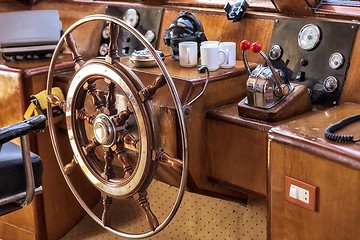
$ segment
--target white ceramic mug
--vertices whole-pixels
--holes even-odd
[[[184,67],[193,67],[197,65],[198,58],[197,53],[198,55],[198,43],[196,42],[190,41],[188,42],[180,42],[179,45],[179,61],[181,66]]]
[[[220,42],[218,41],[204,41],[200,43],[201,46],[211,44],[219,45]]]
[[[219,67],[220,65],[224,63],[226,58],[225,54],[226,54],[224,50],[220,50],[218,45],[214,44],[204,44],[206,45],[201,45],[200,49],[201,55],[201,64],[206,66],[209,70],[210,71],[216,71]]]
[[[235,66],[236,62],[236,43],[234,42],[221,42],[219,45],[219,49],[224,51],[225,53],[225,59],[223,62],[220,66],[222,68],[231,68]]]

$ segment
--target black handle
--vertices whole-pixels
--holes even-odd
[[[46,117],[43,115],[39,115],[31,117],[30,118],[19,123],[14,124],[3,128],[0,128],[0,143],[1,145],[13,139],[29,133],[30,132],[34,131],[38,131],[44,129],[46,125]]]

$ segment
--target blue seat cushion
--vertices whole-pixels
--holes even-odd
[[[21,192],[26,191],[26,180],[23,161],[21,150],[21,147],[11,142],[6,142],[8,143],[3,144],[1,149],[0,156],[0,198],[8,197]],[[31,152],[30,156],[33,164],[34,179],[36,188],[41,186],[42,180],[42,172],[43,170],[41,160],[39,156]]]

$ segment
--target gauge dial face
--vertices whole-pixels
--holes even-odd
[[[155,34],[152,30],[148,30],[145,34],[146,35],[144,35],[147,40],[151,43],[155,40],[156,35]]]
[[[103,43],[99,48],[99,53],[101,56],[105,56],[108,52],[109,46],[105,43]]]
[[[102,35],[104,39],[108,39],[110,35],[110,28],[111,27],[107,26],[103,29],[102,34]]]
[[[344,62],[344,58],[341,53],[335,52],[337,53],[334,53],[330,56],[329,61],[329,66],[333,69],[338,69],[342,66]]]
[[[306,24],[299,32],[298,39],[298,43],[299,47],[305,50],[311,50],[315,48],[319,42],[320,40],[321,34],[320,30],[317,25],[311,24]]]
[[[139,16],[138,12],[134,9],[128,9],[125,13],[123,17],[123,20],[128,24],[133,27],[136,27],[139,21]]]

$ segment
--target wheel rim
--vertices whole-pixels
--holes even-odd
[[[91,15],[78,21],[68,28],[60,39],[51,60],[47,82],[47,96],[51,95],[51,91],[53,84],[53,78],[56,61],[59,56],[61,48],[65,41],[65,37],[69,36],[71,32],[80,26],[88,22],[95,21],[106,21],[112,24],[122,27],[130,32],[150,51],[162,72],[171,93],[176,109],[182,142],[182,168],[180,184],[176,200],[169,213],[165,219],[154,229],[144,233],[137,234],[127,233],[113,228],[109,225],[104,224],[103,220],[98,217],[85,203],[67,175],[64,171],[64,165],[58,147],[58,143],[52,113],[52,104],[48,101],[48,115],[50,134],[56,156],[60,167],[64,177],[71,190],[79,202],[89,215],[99,224],[108,230],[122,237],[129,238],[142,238],[149,237],[157,233],[166,227],[172,219],[179,207],[184,194],[187,180],[188,164],[187,142],[185,122],[181,104],[174,84],[168,72],[164,63],[157,54],[155,50],[138,31],[117,18],[105,15]],[[90,68],[96,66],[99,71],[105,71],[100,75],[118,84],[121,88],[131,92],[131,89],[127,89],[128,85],[124,84],[124,80],[117,77],[123,73],[118,70],[122,65],[117,61],[96,59],[85,63],[76,73],[69,89],[70,95],[66,101],[66,114],[69,137],[75,157],[83,171],[87,172],[92,170],[85,161],[81,161],[86,158],[81,150],[82,146],[79,145],[79,140],[75,138],[80,134],[73,131],[79,127],[76,124],[75,113],[72,106],[74,106],[73,97],[76,96],[81,86],[96,74]],[[105,192],[109,197],[128,197],[143,189],[152,180],[141,177],[135,177],[137,181],[129,187],[126,182],[116,183],[110,186],[108,181],[102,182],[101,176],[97,176],[96,172],[85,176],[94,176],[90,180],[101,192]],[[111,119],[106,115],[98,114],[95,118],[94,129],[98,129],[94,133],[96,140],[101,142],[105,147],[110,147],[114,141],[113,135],[115,131],[111,123]],[[142,172],[147,172],[150,167],[150,152],[149,148],[152,143],[152,134],[147,130],[140,129],[140,132],[147,132],[145,136],[140,136],[142,156],[147,159],[141,161],[142,165],[136,167],[139,176],[143,176]],[[151,125],[151,120],[145,118],[141,121],[145,123],[144,125]],[[126,187],[120,191],[116,191],[119,185]],[[151,113],[151,107],[147,107],[146,111]],[[131,71],[125,74],[134,75]],[[133,112],[142,111],[140,108]],[[137,107],[136,100],[133,106]],[[138,85],[141,83],[136,83],[133,85]]]

